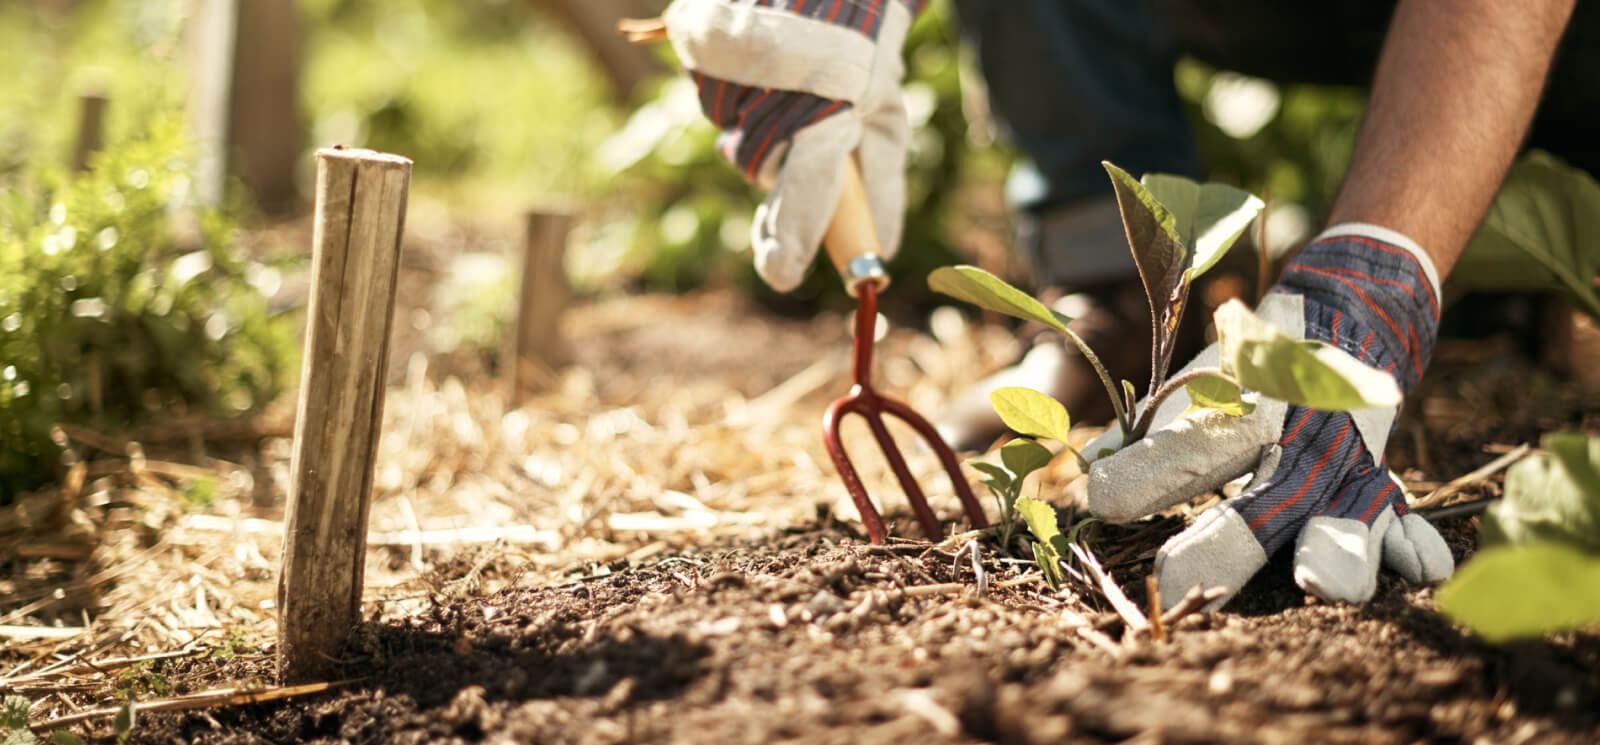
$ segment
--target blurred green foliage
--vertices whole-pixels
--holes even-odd
[[[346,144],[402,154],[415,160],[414,186],[425,190],[452,189],[465,201],[488,199],[479,207],[500,207],[494,202],[545,194],[586,195],[600,188],[585,170],[588,154],[615,129],[622,115],[613,105],[609,86],[577,43],[523,0],[300,0],[307,32],[301,94],[315,146]]]
[[[1209,181],[1233,184],[1257,195],[1266,195],[1273,206],[1303,209],[1310,225],[1320,224],[1329,208],[1349,163],[1366,100],[1366,92],[1361,88],[1303,84],[1282,85],[1217,69],[1186,58],[1175,67],[1175,84],[1207,168]]]
[[[12,55],[2,64],[29,66],[35,72],[0,83],[0,104],[10,113],[0,169],[0,503],[51,478],[60,467],[60,451],[51,429],[61,423],[115,430],[183,413],[238,414],[268,402],[283,389],[295,355],[293,332],[283,319],[270,313],[262,289],[277,282],[277,271],[242,256],[231,212],[193,205],[189,144],[178,109],[181,77],[159,59],[172,49],[175,27],[128,4],[82,2],[71,12],[4,10],[3,33],[55,54]],[[59,73],[55,79],[92,78],[116,101],[105,148],[90,159],[87,171],[71,174],[64,166],[76,119],[70,90],[54,89],[32,76],[43,68]],[[116,63],[100,72],[83,73],[80,64]],[[118,36],[108,29],[148,29],[148,35]]]

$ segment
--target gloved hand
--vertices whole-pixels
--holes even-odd
[[[886,261],[896,252],[901,234],[905,201],[904,175],[909,127],[899,85],[904,72],[899,52],[913,17],[923,0],[694,0],[677,0],[662,14],[668,36],[682,63],[693,72],[705,113],[722,132],[718,145],[752,183],[770,192],[753,220],[752,239],[756,268],[765,281],[779,292],[793,290],[804,278],[834,212],[842,187],[844,157],[855,154]]]
[[[1294,579],[1302,588],[1328,601],[1363,602],[1373,595],[1380,563],[1414,583],[1438,582],[1454,572],[1453,556],[1433,526],[1407,508],[1402,487],[1387,469],[1383,452],[1398,410],[1383,408],[1344,413],[1312,410],[1258,397],[1254,412],[1236,419],[1208,409],[1183,417],[1190,399],[1181,391],[1161,405],[1149,436],[1091,464],[1087,490],[1090,511],[1111,521],[1133,520],[1215,489],[1249,472],[1255,475],[1242,494],[1211,509],[1160,548],[1155,565],[1163,603],[1170,607],[1194,586],[1223,587],[1228,593],[1211,607],[1224,605],[1280,548],[1295,540]],[[1392,375],[1405,393],[1418,383],[1437,336],[1439,284],[1432,261],[1406,236],[1375,226],[1349,223],[1328,230],[1300,252],[1255,312],[1287,335],[1332,343],[1369,365]],[[1113,430],[1084,449],[1089,456],[1120,444],[1120,430]],[[1187,367],[1217,366],[1220,352],[1214,344]]]

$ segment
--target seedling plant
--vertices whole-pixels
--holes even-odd
[[[1234,187],[1165,174],[1148,174],[1140,181],[1106,161],[1128,240],[1151,311],[1152,355],[1146,402],[1140,409],[1132,382],[1114,380],[1092,348],[1068,326],[1074,320],[980,268],[963,265],[938,269],[928,276],[931,289],[987,309],[1052,328],[1074,344],[1096,372],[1112,404],[1124,448],[1148,435],[1161,404],[1183,389],[1192,403],[1185,416],[1205,409],[1236,417],[1249,415],[1261,395],[1312,408],[1343,411],[1400,404],[1400,392],[1394,380],[1328,343],[1292,338],[1255,315],[1238,300],[1229,300],[1213,315],[1220,347],[1220,365],[1195,367],[1169,377],[1181,323],[1195,281],[1222,258],[1264,206],[1259,198]],[[1020,495],[1024,477],[1052,460],[1051,452],[1035,440],[1057,440],[1087,472],[1090,459],[1069,443],[1070,417],[1064,406],[1041,392],[1017,387],[994,390],[990,402],[1009,427],[1025,437],[1001,448],[1001,466],[979,461],[968,462],[988,477],[984,482],[1001,502],[1003,546],[1009,544],[1014,519],[1019,513],[1030,526],[1041,567],[1054,563],[1051,543],[1061,539],[1052,507]],[[1058,567],[1045,568],[1047,579],[1060,576]]]

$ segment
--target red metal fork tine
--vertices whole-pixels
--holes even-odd
[[[840,428],[844,414],[856,413],[866,420],[928,538],[936,542],[944,537],[942,529],[923,492],[911,474],[897,445],[882,419],[885,413],[900,418],[933,447],[962,503],[968,518],[975,527],[987,527],[987,520],[961,471],[953,452],[929,423],[903,402],[879,395],[871,386],[871,364],[877,314],[877,287],[864,284],[860,289],[853,344],[852,374],[854,385],[847,395],[835,401],[825,412],[823,423],[825,445],[859,512],[872,543],[883,543],[887,534],[881,515],[872,503],[842,443]]]

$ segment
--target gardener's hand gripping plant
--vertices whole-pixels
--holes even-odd
[[[933,289],[980,306],[1054,328],[1074,343],[1099,374],[1118,416],[1114,427],[1081,454],[1066,441],[1069,421],[1063,406],[1043,394],[1021,388],[999,389],[990,398],[1007,425],[1029,437],[1061,440],[1090,474],[1090,510],[1111,520],[1130,520],[1204,493],[1244,474],[1257,474],[1246,494],[1209,512],[1158,553],[1156,569],[1166,603],[1176,602],[1194,584],[1225,587],[1229,598],[1277,549],[1298,538],[1296,580],[1328,599],[1363,600],[1371,594],[1380,560],[1416,582],[1447,577],[1454,565],[1434,529],[1405,509],[1402,493],[1382,462],[1382,449],[1402,396],[1401,383],[1414,384],[1426,359],[1437,317],[1437,282],[1425,255],[1397,233],[1398,246],[1365,237],[1336,236],[1316,242],[1308,252],[1319,266],[1301,268],[1262,302],[1259,317],[1237,301],[1226,302],[1215,314],[1218,341],[1177,374],[1169,375],[1177,332],[1195,279],[1217,262],[1261,209],[1261,201],[1235,188],[1164,175],[1147,175],[1142,183],[1107,162],[1129,241],[1151,307],[1153,336],[1151,380],[1144,402],[1135,402],[1131,383],[1115,384],[1090,348],[1067,326],[1073,321],[976,267],[945,267],[928,278]],[[1378,344],[1350,340],[1369,310],[1341,314],[1339,309],[1401,290],[1402,322],[1416,318],[1414,333],[1382,333]],[[988,484],[1015,512],[1022,479],[1042,461],[1002,450],[1003,469],[987,465]],[[1048,516],[1025,500],[1021,506],[1037,537],[1056,528],[1031,524]],[[1372,270],[1373,255],[1385,259]]]

